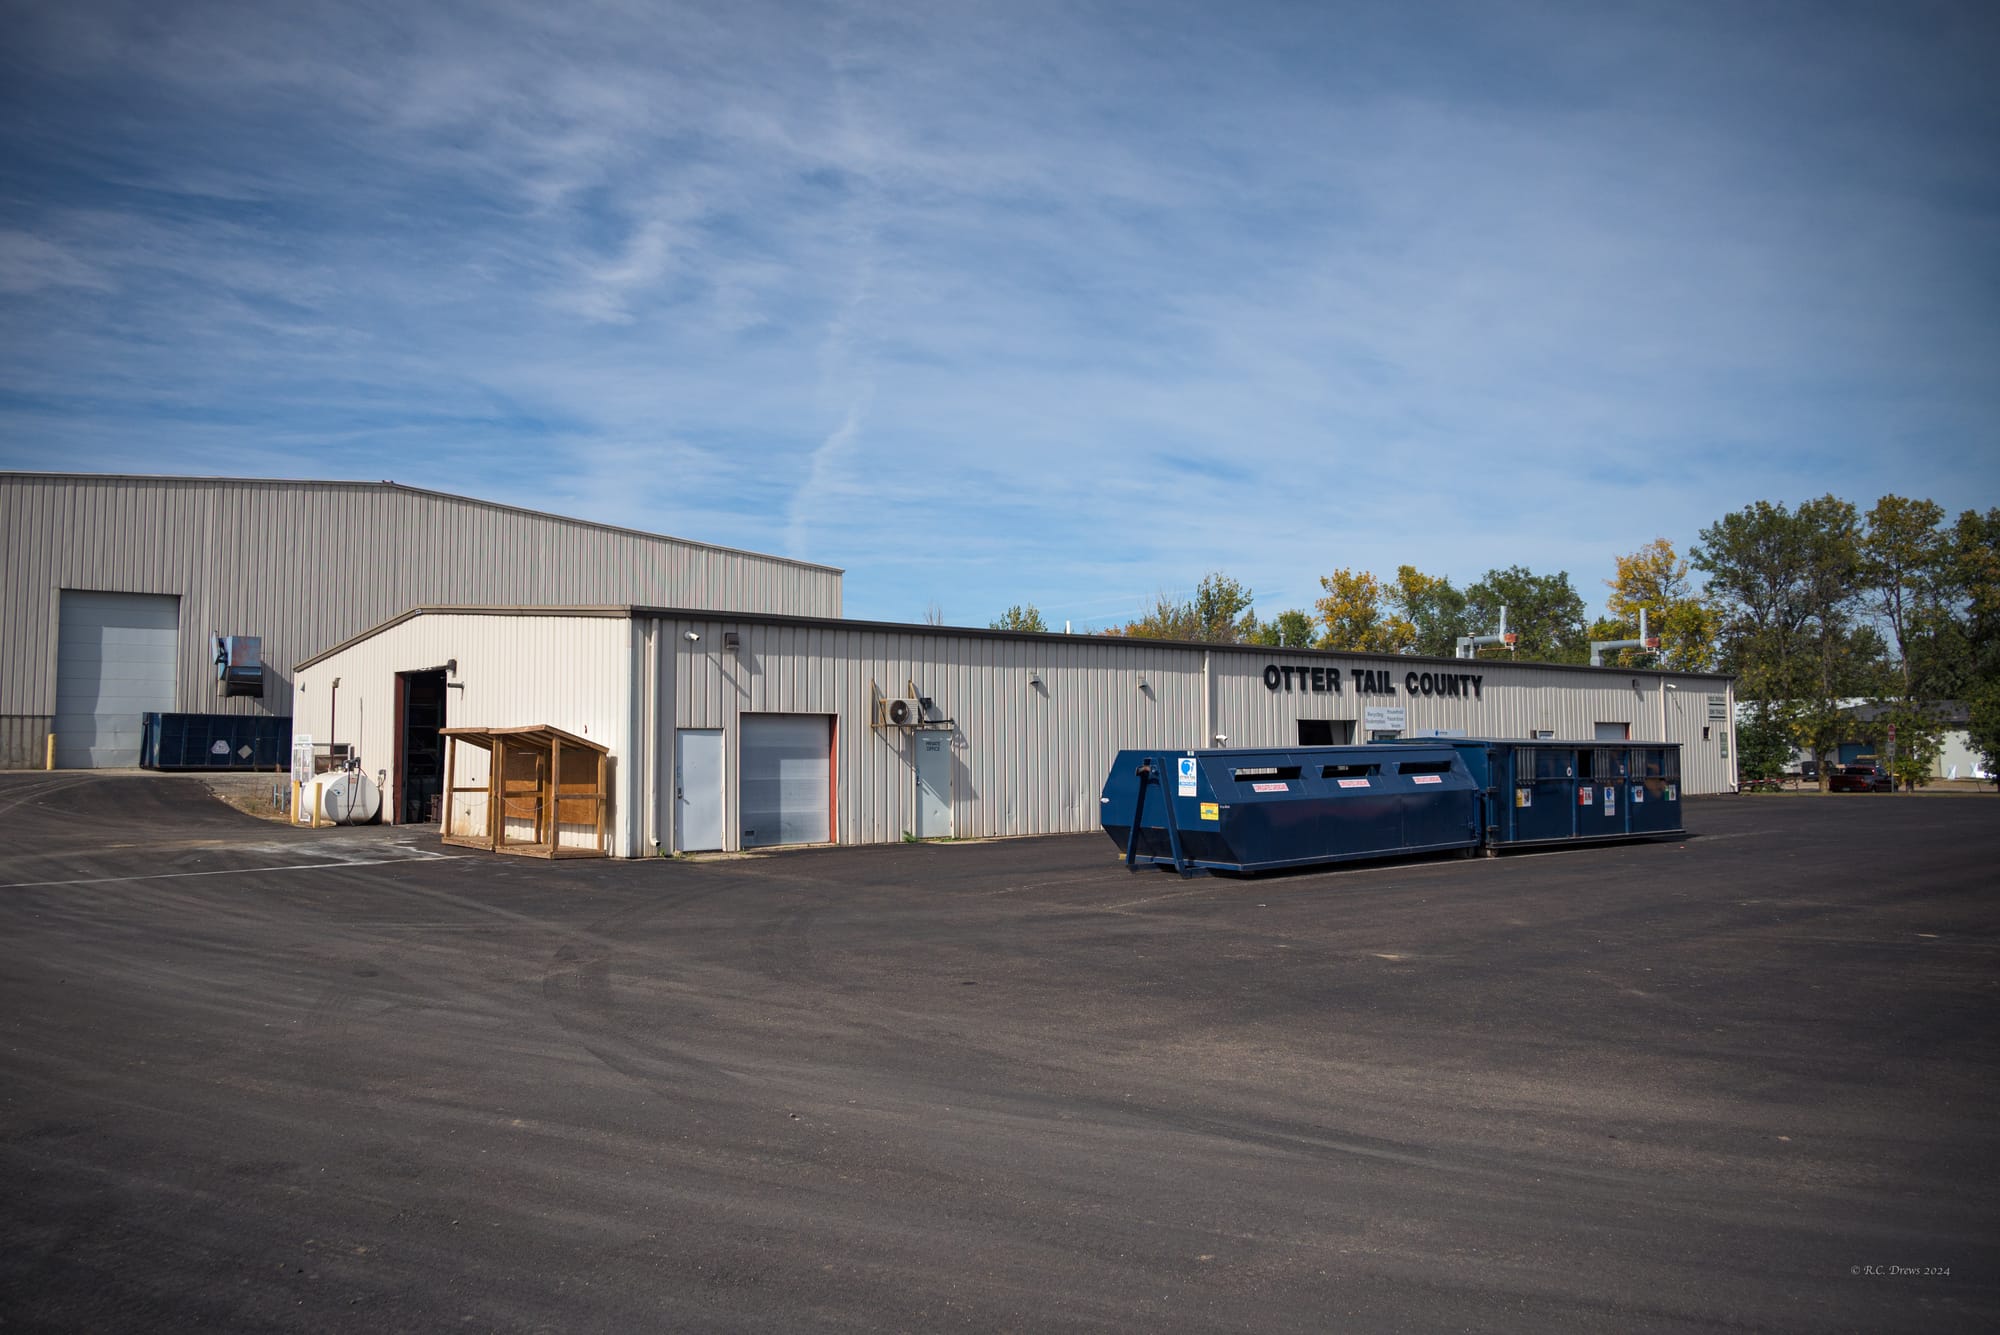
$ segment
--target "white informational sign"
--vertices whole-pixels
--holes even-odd
[[[1420,774],[1413,777],[1413,783],[1418,784],[1442,784],[1442,775],[1430,774]]]
[[[1403,732],[1406,727],[1406,708],[1402,706],[1365,706],[1364,711],[1364,721],[1366,730],[1370,732]]]
[[[310,735],[294,734],[292,740],[291,763],[291,778],[293,783],[304,784],[309,783],[313,777],[313,743]]]
[[[1615,815],[1617,809],[1616,798],[1617,790],[1615,785],[1606,785],[1603,794],[1603,814],[1607,816]]]
[[[1197,762],[1193,756],[1178,758],[1178,797],[1196,797]]]
[[[1727,721],[1728,717],[1727,699],[1725,695],[1709,694],[1707,698],[1707,717],[1710,722]]]

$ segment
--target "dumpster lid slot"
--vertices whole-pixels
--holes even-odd
[[[1240,782],[1255,780],[1280,779],[1298,779],[1301,775],[1301,768],[1297,766],[1263,766],[1238,768],[1231,771],[1232,778]]]

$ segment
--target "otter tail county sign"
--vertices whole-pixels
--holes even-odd
[[[1345,673],[1338,667],[1284,665],[1273,663],[1263,668],[1262,679],[1269,691],[1344,694],[1350,682],[1354,693],[1361,696],[1459,697],[1482,699],[1483,673],[1408,670],[1400,676],[1392,669],[1349,668]]]

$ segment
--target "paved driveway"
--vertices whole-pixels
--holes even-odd
[[[9,1328],[636,1330],[1989,1330],[1998,1326],[2000,798],[1717,799],[1690,806],[1688,842],[1362,868],[1248,881],[1125,874],[1101,837],[825,851],[687,863],[553,864],[456,852],[408,830],[295,831],[231,813],[186,779],[0,775],[0,1317]]]

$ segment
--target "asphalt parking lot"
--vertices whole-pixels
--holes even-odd
[[[1126,874],[1101,836],[820,851],[690,862],[548,864],[453,851],[412,830],[296,831],[240,816],[185,779],[0,774],[0,1323],[11,1329],[940,1330],[1990,1330],[2000,1326],[2000,875],[2000,797],[1723,798],[1690,804],[1688,841],[1359,868],[1250,881]]]

